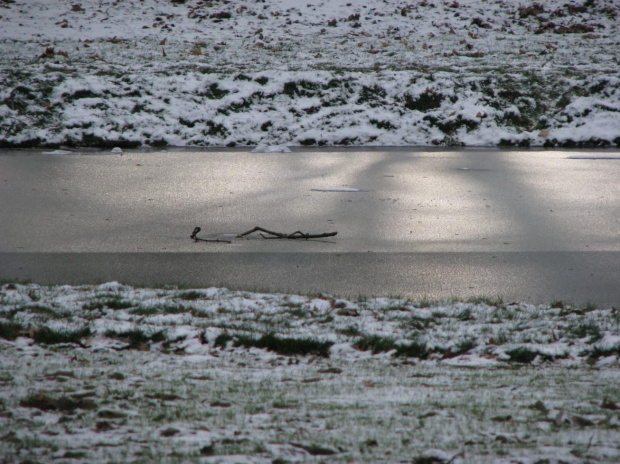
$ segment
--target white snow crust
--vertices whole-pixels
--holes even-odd
[[[4,146],[166,146],[257,146],[261,147],[355,145],[493,145],[601,147],[620,144],[620,39],[617,2],[602,0],[578,6],[559,0],[549,0],[536,9],[526,2],[486,0],[404,2],[400,0],[269,1],[231,0],[226,2],[143,0],[83,0],[75,3],[57,0],[0,3],[0,143]]]
[[[146,451],[149,462],[304,462],[408,462],[499,463],[582,462],[575,455],[586,449],[590,460],[609,464],[618,462],[617,434],[620,375],[620,336],[616,308],[581,308],[557,303],[552,306],[483,301],[419,302],[398,298],[339,298],[334,296],[255,293],[217,288],[139,288],[111,282],[96,286],[47,286],[11,283],[0,286],[0,425],[0,453],[7,462],[114,462],[143,460]]]

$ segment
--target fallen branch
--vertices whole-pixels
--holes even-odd
[[[200,232],[201,228],[199,227],[195,227],[191,235],[190,234],[190,238],[197,242],[197,241],[212,242],[217,242],[232,243],[232,239],[236,236],[229,234],[224,234],[216,239],[206,239],[197,237],[197,233]],[[221,238],[221,237],[225,237],[226,238]]]
[[[190,236],[194,241],[217,242],[222,242],[231,243],[233,238],[241,238],[256,232],[264,232],[259,235],[265,239],[306,239],[304,240],[331,237],[337,235],[337,232],[332,232],[317,234],[310,234],[299,231],[289,234],[271,231],[257,226],[252,229],[232,237],[231,234],[225,234],[216,239],[207,239],[196,237],[202,228],[196,226]],[[227,237],[223,239],[222,237]]]
[[[260,234],[263,238],[268,239],[306,239],[304,240],[319,238],[331,237],[337,235],[337,232],[332,232],[317,234],[309,234],[298,231],[291,234],[287,234],[276,232],[270,231],[261,227],[256,226],[252,229],[245,232],[236,236],[239,238],[251,234],[255,232],[263,232],[273,236],[270,237]]]

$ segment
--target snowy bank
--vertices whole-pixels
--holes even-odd
[[[266,4],[237,0],[221,4],[215,2],[135,0],[118,3],[87,0],[73,6],[57,1],[31,1],[25,6],[3,1],[0,16],[3,36],[0,42],[0,147],[121,146],[235,146],[430,145],[588,147],[620,146],[620,48],[617,9],[611,0],[576,6],[557,0],[528,6],[517,2],[425,1],[414,5],[396,0],[361,2],[336,1],[319,3],[275,1]]]
[[[583,455],[596,462],[617,463],[620,389],[618,310],[564,305],[535,306],[480,299],[467,302],[412,301],[396,298],[362,298],[347,300],[328,295],[296,295],[241,292],[222,289],[135,288],[112,282],[96,286],[56,286],[5,284],[0,287],[0,451],[7,462],[92,462],[235,463],[331,462],[338,463],[414,462],[502,464],[579,463]]]

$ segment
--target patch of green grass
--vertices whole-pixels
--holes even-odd
[[[62,95],[66,103],[70,103],[80,99],[91,98],[99,98],[102,96],[94,92],[89,89],[81,89],[71,93],[66,93]]]
[[[389,121],[385,120],[370,119],[369,122],[375,126],[380,129],[387,130],[392,130],[397,128]]]
[[[370,351],[374,354],[395,350],[394,356],[401,357],[408,357],[426,359],[429,353],[427,349],[426,343],[418,342],[402,343],[398,343],[391,337],[386,337],[378,335],[366,335],[359,338],[353,343],[353,347],[362,351]]]
[[[350,326],[340,329],[336,329],[336,332],[346,336],[353,337],[361,335],[361,332],[357,326],[351,325]]]
[[[558,98],[555,104],[555,107],[560,110],[566,108],[571,103],[573,96],[573,92],[571,91],[566,91]]]
[[[249,81],[253,80],[248,76],[242,73],[238,73],[240,74],[235,75],[233,79],[233,80],[238,81]]]
[[[287,400],[284,398],[279,398],[275,400],[274,400],[272,404],[272,407],[278,409],[290,409],[297,408],[299,405],[297,401],[293,401]]]
[[[379,102],[386,98],[387,92],[381,87],[375,84],[376,85],[370,86],[363,85],[358,98],[357,104],[362,104],[369,103],[370,107],[378,106],[378,103],[373,102]]]
[[[416,302],[415,307],[417,308],[424,309],[433,307],[438,306],[439,302],[426,296],[423,297],[423,298]]]
[[[297,81],[293,81],[287,82],[284,86],[283,93],[287,95],[292,98],[299,96],[304,97],[309,97],[314,96],[317,91],[320,87],[320,84],[312,82],[305,80],[301,80]]]
[[[598,326],[592,321],[585,321],[576,324],[570,325],[567,330],[567,334],[569,337],[578,339],[589,338],[588,343],[593,343],[601,339],[602,335]]]
[[[305,146],[312,146],[317,144],[317,143],[316,139],[312,138],[308,138],[297,141],[302,145]]]
[[[350,138],[351,137],[345,137],[345,138],[338,140],[333,143],[336,145],[342,145],[346,146],[351,145],[358,143],[358,137],[354,137]]]
[[[309,312],[300,307],[294,307],[289,310],[287,310],[287,314],[294,317],[302,319],[309,317]]]
[[[38,314],[48,316],[55,318],[60,317],[52,308],[46,305],[42,304],[31,304],[27,305],[21,306],[14,312],[26,312],[32,314]]]
[[[214,347],[226,348],[229,341],[235,340],[234,339],[234,337],[227,332],[223,332],[217,336],[214,342]],[[203,342],[207,343],[206,342],[206,338],[205,340],[204,336],[207,332],[203,332],[202,339],[203,337]]]
[[[531,364],[534,360],[539,354],[538,352],[529,348],[525,347],[519,347],[512,350],[505,352],[510,357],[510,361],[520,363],[527,364]]]
[[[444,98],[443,94],[432,92],[426,92],[415,97],[407,93],[404,97],[404,104],[405,108],[412,110],[416,110],[422,112],[426,112],[430,110],[439,108]]]
[[[593,303],[588,303],[582,308],[585,313],[593,311],[597,309],[597,306]]]
[[[412,343],[401,344],[397,346],[395,356],[400,357],[409,357],[413,358],[426,359],[429,353],[427,349],[426,343],[416,342],[410,342]]]
[[[131,111],[132,114],[140,113],[144,111],[147,108],[146,105],[138,103],[136,103]],[[102,108],[105,109],[107,108]]]
[[[476,340],[472,338],[467,338],[462,340],[456,344],[455,349],[452,353],[457,356],[468,352],[477,346],[478,344]]]
[[[600,93],[604,90],[609,87],[609,81],[606,79],[601,79],[600,81],[588,88],[589,94],[591,95],[595,94]]]
[[[19,336],[20,332],[24,330],[22,326],[18,324],[12,322],[6,321],[0,321],[0,338],[8,340],[15,340]]]
[[[412,330],[420,331],[425,329],[433,325],[433,321],[428,318],[424,318],[413,315],[412,316],[402,320],[398,323],[400,327],[406,330]]]
[[[139,348],[151,343],[158,343],[166,340],[166,336],[164,330],[150,333],[140,329],[129,329],[131,330],[120,331],[110,330],[106,331],[106,336],[117,338],[127,341],[130,345],[129,348]]]
[[[185,291],[178,295],[179,298],[185,300],[190,301],[194,301],[202,298],[205,296],[200,292],[195,291],[191,290],[193,291]]]
[[[203,92],[200,95],[205,97],[211,100],[217,100],[221,99],[230,93],[229,91],[224,89],[220,89],[217,83],[213,83]]]
[[[448,135],[452,135],[456,133],[461,127],[466,127],[468,132],[469,132],[475,129],[479,126],[479,122],[474,120],[466,119],[459,115],[453,119],[448,118],[440,119],[433,116],[427,115],[422,119],[429,122],[431,126],[437,127],[444,133]]]
[[[92,301],[85,305],[84,305],[83,309],[88,310],[101,310],[105,308],[116,310],[127,309],[133,307],[134,305],[131,301],[125,300],[120,296],[112,296],[114,297],[105,298]]]
[[[493,323],[501,323],[506,320],[513,320],[515,317],[515,312],[510,308],[502,306],[500,307],[496,307],[491,311],[491,316]]]
[[[147,143],[153,147],[164,147],[168,145],[168,142],[165,140],[161,138],[149,138],[151,139]]]
[[[433,319],[451,318],[450,317],[450,316],[446,310],[442,308],[438,308],[431,311],[431,315]]]
[[[560,309],[559,316],[564,317],[573,314],[582,316],[586,313],[581,309],[567,305]]]
[[[194,308],[192,315],[197,318],[209,318],[213,316],[213,313],[207,310]]]
[[[397,349],[396,341],[391,337],[386,337],[378,335],[364,335],[356,340],[353,344],[353,347],[361,351],[370,351],[374,354],[391,351]]]
[[[492,306],[499,307],[503,306],[504,302],[502,297],[498,295],[494,297],[482,296],[476,296],[468,298],[466,302],[473,304],[485,304],[492,307]]]
[[[23,399],[19,403],[21,407],[34,408],[44,411],[58,411],[71,413],[77,409],[86,409],[91,410],[96,408],[97,406],[93,400],[84,398],[85,399],[76,399],[65,396],[55,398],[48,395],[43,391],[39,391],[38,393],[34,393]]]
[[[174,304],[168,303],[164,305],[163,310],[165,314],[179,314],[191,312],[193,308],[190,306],[186,307],[181,304]]]
[[[129,313],[133,315],[148,316],[149,316],[162,313],[161,312],[161,308],[159,308],[154,306],[146,307],[139,306],[130,310]]]
[[[10,93],[2,102],[2,103],[10,108],[10,109],[21,112],[25,112],[29,105],[37,99],[37,95],[35,91],[25,86],[16,86]]]
[[[72,330],[64,328],[58,329],[53,329],[48,327],[44,327],[35,331],[33,335],[33,338],[36,343],[49,345],[53,344],[70,343],[81,344],[81,340],[91,334],[91,331],[89,327],[85,327],[80,329]]]
[[[28,295],[30,299],[34,302],[39,301],[41,298],[41,294],[39,289],[31,289],[28,291]]]
[[[190,128],[194,128],[197,121],[190,121],[181,117],[180,119],[179,117],[179,123],[185,126]]]
[[[219,135],[222,137],[226,137],[229,133],[225,126],[219,123],[209,120],[206,122],[207,130],[203,131],[203,135],[208,135],[215,136]]]
[[[465,308],[465,309],[459,312],[456,316],[459,320],[464,321],[469,321],[474,319],[472,315],[472,313],[471,308]]]
[[[273,333],[268,333],[258,338],[247,335],[239,335],[235,337],[235,346],[241,346],[247,348],[253,347],[265,349],[284,355],[305,355],[312,354],[324,357],[329,357],[329,350],[333,344],[332,342],[322,342],[312,338],[282,338]]]
[[[502,345],[510,342],[510,336],[507,331],[501,330],[495,335],[494,339],[496,344],[498,345]]]
[[[614,355],[620,356],[620,344],[616,345],[608,348],[603,348],[598,346],[594,346],[591,350],[586,350],[581,353],[580,352],[580,356],[587,356],[592,359],[596,360],[602,357],[606,357]]]

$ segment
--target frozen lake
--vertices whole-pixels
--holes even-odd
[[[274,290],[327,291],[350,295],[362,293],[437,297],[490,295],[526,301],[565,300],[617,304],[620,298],[616,283],[620,276],[620,241],[618,237],[620,160],[616,151],[567,151],[468,149],[292,149],[292,153],[251,153],[249,149],[211,150],[124,151],[123,155],[92,151],[46,156],[41,151],[7,152],[0,156],[0,254],[0,278],[28,278],[41,283],[79,283],[114,279],[137,284],[183,283],[190,285],[223,285]],[[299,231],[317,234],[338,231],[337,237],[320,240],[266,240],[256,236],[227,243],[196,243],[188,237],[195,226],[201,227],[200,238],[217,238],[220,234],[241,233],[257,226],[284,233]]]

